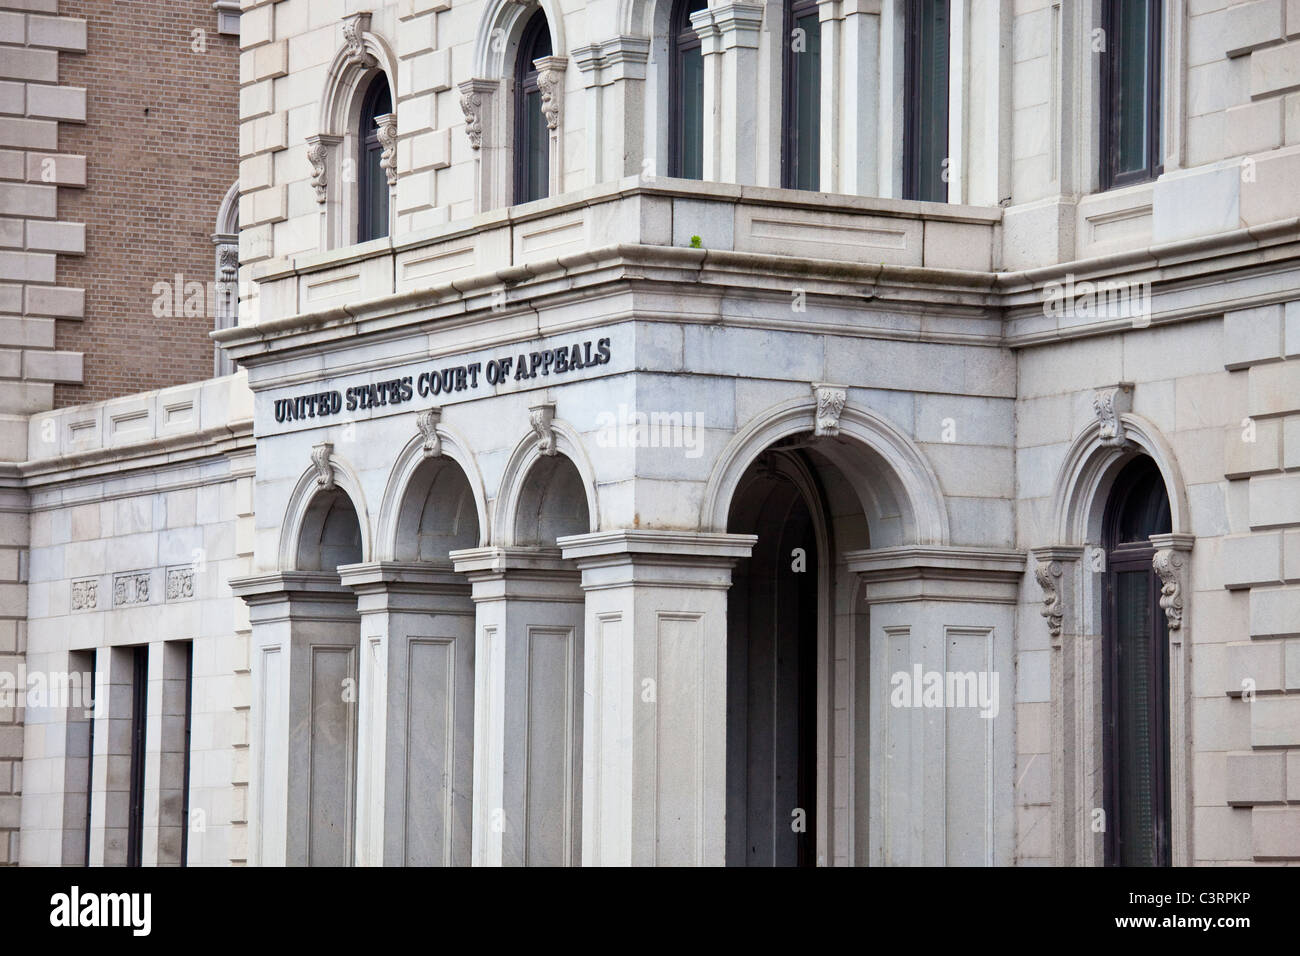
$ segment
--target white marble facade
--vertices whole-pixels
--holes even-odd
[[[717,3],[692,20],[705,38],[705,184],[665,178],[665,2],[542,0],[557,61],[550,199],[510,206],[512,50],[533,3],[281,0],[244,4],[240,326],[215,334],[243,372],[202,385],[195,426],[168,433],[169,392],[44,415],[79,445],[33,450],[20,470],[31,502],[27,664],[147,643],[163,716],[169,640],[195,641],[190,812],[206,811],[206,832],[189,840],[190,863],[395,865],[1100,864],[1101,598],[1093,560],[1108,492],[1121,466],[1141,455],[1155,462],[1170,500],[1172,529],[1156,541],[1169,607],[1171,853],[1174,864],[1300,862],[1300,5],[1281,1],[1168,3],[1165,171],[1155,182],[1098,191],[1093,4],[954,2],[951,204],[900,200],[900,2],[824,0],[820,194],[779,189],[779,4]],[[75,717],[27,714],[21,857],[32,864],[72,861],[85,836]],[[377,70],[389,76],[398,121],[390,238],[350,245],[357,207],[344,166],[358,89]],[[158,589],[194,545],[208,567],[184,608],[156,595],[141,609],[105,604],[119,574],[141,572]],[[895,675],[971,674],[971,699],[946,706],[899,706]],[[91,862],[118,863],[118,796],[91,788]],[[155,862],[171,862],[162,799],[149,807]],[[132,401],[146,411],[149,434],[115,433]],[[77,617],[78,582],[93,579],[101,602]],[[93,759],[107,766],[121,750],[97,733]],[[167,791],[164,744],[147,786]],[[111,692],[123,657],[101,652]]]

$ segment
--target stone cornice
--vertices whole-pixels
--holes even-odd
[[[849,570],[857,574],[864,584],[868,603],[888,603],[937,600],[982,603],[1017,603],[1026,560],[1025,552],[1015,550],[952,546],[909,546],[846,552],[843,557]]]

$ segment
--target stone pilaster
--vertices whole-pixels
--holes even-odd
[[[361,622],[357,767],[356,865],[469,866],[471,843],[470,817],[473,776],[474,612],[468,580],[448,568],[425,563],[382,561],[341,567],[341,580],[356,593]]]
[[[360,626],[355,594],[340,583],[337,573],[292,571],[231,579],[231,591],[248,604],[252,628],[251,669],[253,677],[249,861],[253,865],[350,865],[353,860],[353,823],[356,786],[357,662]]]
[[[704,117],[709,118],[704,125],[704,180],[744,184],[756,184],[758,146],[756,125],[759,109],[760,81],[758,65],[763,6],[732,1],[692,13],[690,22],[701,38],[704,63]]]
[[[582,569],[582,587],[586,593],[585,708],[583,731],[583,865],[724,865],[725,853],[726,765],[726,641],[727,595],[735,562],[750,555],[756,536],[663,531],[617,530],[559,538],[563,553]]]
[[[472,582],[476,619],[475,632],[473,865],[577,865],[581,859],[583,663],[583,601],[577,570],[554,549],[493,547],[451,551],[455,567]]]

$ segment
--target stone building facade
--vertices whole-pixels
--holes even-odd
[[[244,3],[240,18],[239,325],[213,333],[239,374],[29,417],[27,459],[3,473],[16,528],[12,617],[23,617],[29,669],[98,672],[95,707],[27,709],[18,855],[26,863],[569,865],[1239,864],[1300,862],[1300,4],[1293,0],[1112,2],[808,2],[277,0]],[[30,452],[51,422],[58,451]]]

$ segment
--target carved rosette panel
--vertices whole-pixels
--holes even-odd
[[[97,608],[98,602],[98,579],[93,578],[71,582],[71,610],[76,611],[92,610]]]
[[[114,576],[114,606],[127,606],[148,604],[150,599],[150,576],[148,572],[135,572]]]
[[[1156,552],[1153,559],[1153,569],[1162,581],[1160,606],[1165,613],[1170,631],[1174,632],[1181,629],[1183,617],[1183,579],[1184,559],[1179,551],[1172,549],[1161,549]]]
[[[557,454],[557,443],[555,434],[552,424],[554,417],[554,405],[549,403],[530,407],[530,424],[538,439],[538,449],[540,454],[549,457]]]
[[[473,150],[481,149],[483,132],[482,123],[483,97],[481,93],[472,91],[463,93],[460,98],[460,104],[466,119],[465,131]]]
[[[1061,590],[1061,581],[1063,574],[1063,567],[1059,561],[1042,560],[1037,563],[1035,572],[1036,580],[1044,593],[1043,606],[1039,612],[1047,619],[1050,634],[1054,641],[1059,641],[1061,635],[1064,611]]]
[[[397,179],[396,156],[397,132],[396,113],[390,113],[376,118],[377,134],[381,147],[380,166],[385,172],[390,188],[396,185]]]
[[[816,408],[814,424],[814,434],[819,437],[832,437],[839,435],[839,421],[846,403],[847,395],[846,388],[842,386],[817,384],[812,387],[816,400]]]
[[[417,415],[416,422],[419,432],[423,438],[423,455],[427,458],[440,456],[442,452],[441,439],[437,431],[441,416],[441,407],[432,407],[421,412]]]
[[[330,442],[322,442],[312,447],[311,459],[317,473],[317,483],[321,489],[328,491],[334,489],[335,485],[334,469],[330,460],[334,445]]]

